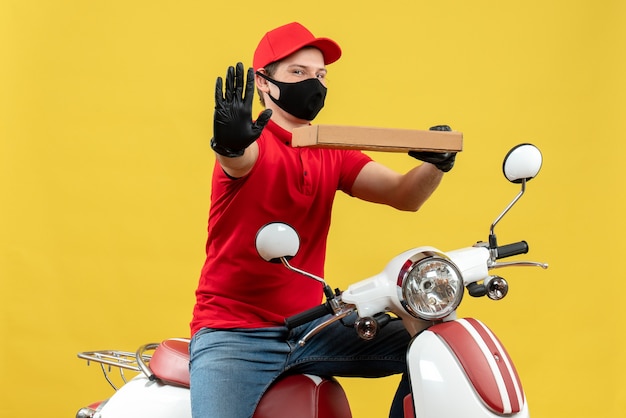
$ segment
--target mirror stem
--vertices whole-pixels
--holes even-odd
[[[326,281],[322,278],[307,272],[299,269],[290,265],[286,257],[280,257],[280,259],[284,266],[288,268],[290,270],[294,272],[298,273],[315,280],[325,285],[326,285]]]
[[[494,231],[495,227],[504,216],[521,197],[524,193],[526,188],[526,179],[522,179],[521,184],[521,190],[518,194],[505,209],[496,219],[492,224],[490,228],[490,236],[495,236]]]

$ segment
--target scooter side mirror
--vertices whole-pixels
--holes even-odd
[[[510,150],[505,157],[503,163],[503,173],[508,180],[513,183],[521,183],[525,180],[528,181],[536,176],[540,170],[542,165],[542,155],[539,149],[535,146],[531,144],[526,143],[517,145]]]
[[[539,149],[533,145],[528,143],[524,143],[515,146],[508,152],[503,161],[503,173],[508,180],[513,183],[521,183],[521,190],[513,200],[491,225],[489,244],[490,248],[498,248],[494,231],[496,225],[502,218],[523,195],[526,187],[526,182],[537,176],[542,164],[542,155]]]
[[[289,259],[295,256],[299,250],[300,240],[298,235],[294,228],[287,224],[279,222],[274,222],[264,225],[257,233],[255,243],[258,254],[265,260],[269,262],[280,263],[282,258]]]

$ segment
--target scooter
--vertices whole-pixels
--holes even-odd
[[[256,238],[257,251],[265,261],[282,263],[285,267],[321,283],[327,300],[323,304],[285,320],[286,327],[293,328],[325,316],[329,318],[306,334],[298,343],[303,345],[329,325],[356,313],[355,331],[363,340],[376,338],[378,331],[393,318],[400,318],[412,338],[406,353],[411,392],[404,400],[405,418],[449,418],[461,416],[473,418],[529,417],[528,403],[519,376],[509,355],[494,333],[477,318],[457,318],[456,313],[466,289],[470,296],[500,300],[508,294],[508,283],[504,278],[489,273],[494,269],[516,266],[537,266],[546,269],[548,264],[528,261],[497,261],[504,258],[527,253],[529,249],[526,240],[499,246],[494,228],[524,194],[527,182],[538,174],[543,158],[538,148],[531,144],[520,144],[510,149],[503,162],[503,173],[510,182],[521,184],[521,190],[491,225],[488,240],[465,248],[444,252],[429,246],[413,248],[393,258],[380,273],[351,285],[343,291],[331,289],[324,279],[292,266],[289,261],[298,251],[300,242],[297,232],[287,224],[276,222],[261,227]],[[78,353],[79,358],[99,364],[106,379],[117,391],[109,399],[81,408],[76,418],[191,417],[189,395],[188,340],[175,338],[140,347],[135,353],[105,350]],[[306,375],[291,375],[279,379],[264,395],[253,418],[351,418],[350,408],[343,388],[334,378]],[[118,369],[124,383],[120,389],[116,388],[111,377],[112,369]],[[137,373],[132,379],[125,379],[125,369]]]

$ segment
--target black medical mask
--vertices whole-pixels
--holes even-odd
[[[292,115],[300,119],[311,121],[314,119],[324,106],[327,89],[317,78],[311,78],[293,83],[289,83],[277,81],[257,71],[256,74],[277,86],[280,91],[280,97],[276,99],[270,95],[271,100],[282,109]]]

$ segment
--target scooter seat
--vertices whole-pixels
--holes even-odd
[[[150,368],[156,377],[161,381],[165,383],[178,386],[189,387],[190,383],[189,370],[189,340],[183,339],[169,339],[162,342],[155,350],[149,364]]]
[[[346,394],[340,384],[335,379],[303,374],[283,376],[275,382],[263,396],[252,418],[348,418],[352,417]]]
[[[259,404],[253,418],[291,418],[295,417],[310,418],[352,418],[347,398],[343,389],[336,379],[302,374],[280,377],[268,390],[264,395]],[[189,372],[189,340],[183,339],[169,339],[164,341],[155,349],[149,364],[150,368],[156,377],[164,383],[188,388],[190,383]]]

